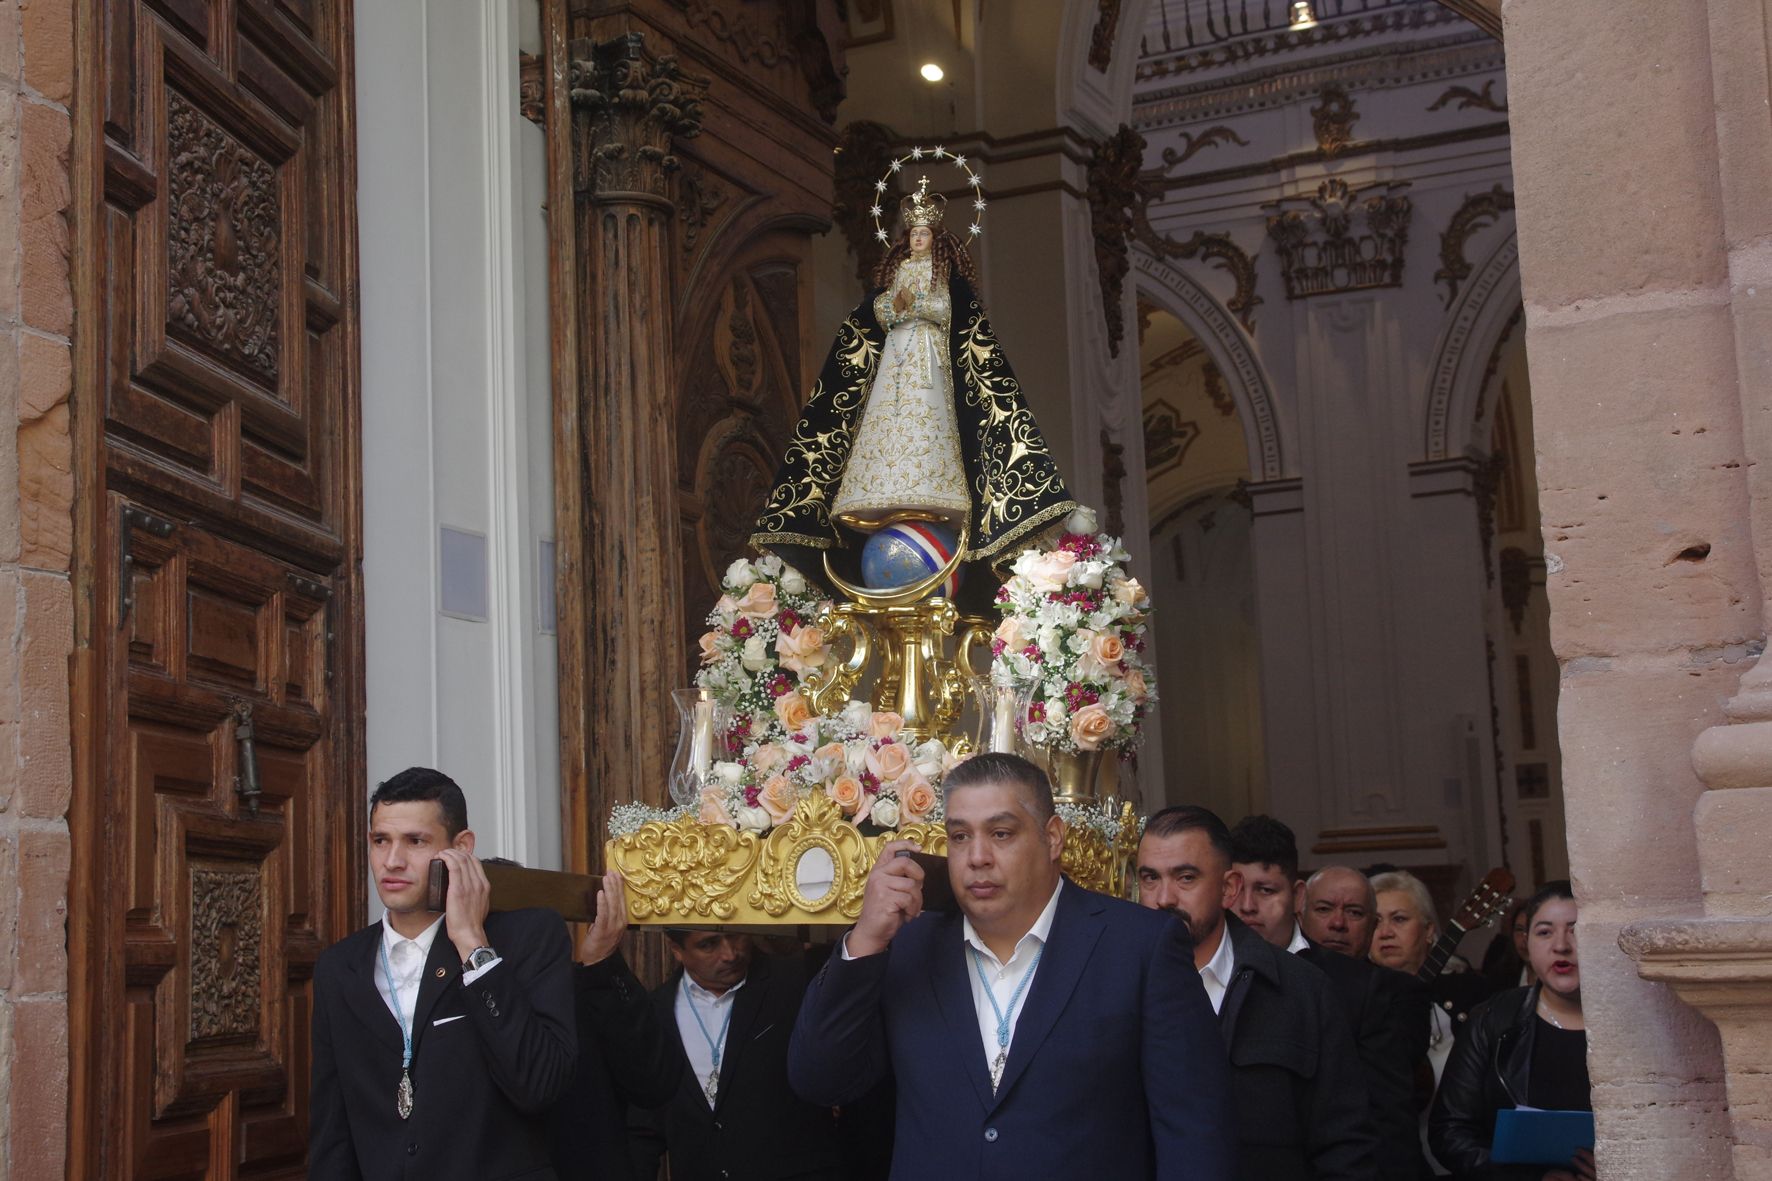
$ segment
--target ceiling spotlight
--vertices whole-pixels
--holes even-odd
[[[920,69],[921,76],[929,82],[934,83],[939,82],[945,77],[945,72],[939,64],[930,62],[923,65]]]
[[[1291,6],[1291,22],[1289,26],[1289,31],[1300,31],[1315,27],[1318,23],[1309,0],[1296,0]]]

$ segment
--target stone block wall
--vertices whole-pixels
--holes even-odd
[[[70,269],[70,116],[73,87],[73,6],[68,0],[0,0],[0,1179],[62,1177],[66,1147],[68,1048],[67,906],[70,852],[67,818],[71,784],[69,661],[74,639],[71,570],[73,479],[69,422],[74,322]]]

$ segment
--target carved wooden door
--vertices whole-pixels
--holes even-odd
[[[98,799],[81,820],[92,851],[74,887],[76,905],[90,908],[78,963],[70,1177],[299,1177],[305,1172],[311,974],[317,955],[361,913],[363,893],[357,359],[349,0],[105,0],[90,34],[99,59],[103,190],[94,279],[81,293],[103,374],[93,398],[98,519],[91,611],[92,715],[86,726]]]

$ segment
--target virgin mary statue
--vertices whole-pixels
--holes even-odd
[[[1074,506],[976,294],[976,272],[963,242],[941,228],[946,201],[923,180],[899,205],[904,234],[881,261],[873,287],[840,328],[776,477],[774,488],[750,541],[757,548],[775,553],[818,582],[825,562],[843,580],[857,580],[859,543],[874,531],[905,521],[939,522],[958,534],[970,576],[961,583],[961,609],[987,610],[997,585],[980,568],[998,567]]]

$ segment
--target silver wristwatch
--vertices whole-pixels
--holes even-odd
[[[486,966],[498,958],[496,951],[492,948],[483,946],[474,950],[463,963],[462,967],[463,973],[469,973]]]

